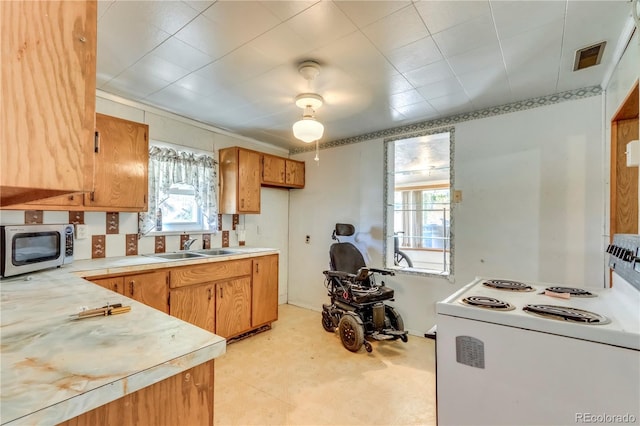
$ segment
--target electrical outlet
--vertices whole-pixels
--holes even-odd
[[[305,243],[308,244],[310,244],[310,236],[308,235],[306,235],[305,239]]]

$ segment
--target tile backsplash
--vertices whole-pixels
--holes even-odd
[[[137,240],[138,224],[138,213],[114,212],[35,211],[1,210],[0,215],[0,224],[18,224],[27,223],[27,217],[31,220],[38,220],[42,223],[84,223],[87,227],[87,238],[75,240],[74,258],[77,260],[106,257],[117,257],[130,255],[177,251],[181,249],[181,238],[198,238],[191,248],[198,249],[205,247],[214,248],[223,246],[222,232],[212,233],[188,233],[172,235],[149,235]],[[236,232],[229,232],[233,226],[233,215],[220,215],[222,219],[221,223],[229,246],[238,246]]]

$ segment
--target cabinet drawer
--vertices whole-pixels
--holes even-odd
[[[223,280],[235,277],[250,275],[252,271],[252,259],[243,259],[234,261],[218,262],[179,268],[171,270],[170,287],[173,288],[214,281]]]

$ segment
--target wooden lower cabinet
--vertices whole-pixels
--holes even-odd
[[[234,337],[277,320],[278,314],[278,254],[243,259],[201,264],[174,268],[167,268],[149,272],[108,277],[88,278],[92,282],[115,292],[119,293],[211,332],[226,338]]]
[[[213,333],[216,332],[215,322],[216,290],[216,283],[208,283],[199,285],[178,288],[171,290],[170,303],[170,315],[183,320]]]
[[[216,334],[226,338],[232,337],[238,335],[251,329],[251,277],[244,277],[222,282],[216,283]]]
[[[169,295],[168,276],[168,271],[163,270],[158,271],[96,279],[91,278],[90,281],[116,292],[122,294],[146,305],[157,309],[165,313],[169,313],[168,301]]]
[[[198,426],[213,425],[214,379],[214,361],[212,360],[200,365],[90,411],[60,424],[64,426],[103,426],[164,425],[168,426],[181,425]]]
[[[278,255],[270,255],[268,256],[258,257],[253,260],[251,310],[252,312],[251,327],[257,327],[277,320],[278,314]]]

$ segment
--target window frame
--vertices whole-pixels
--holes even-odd
[[[384,268],[391,269],[397,274],[445,278],[453,283],[455,268],[455,205],[453,195],[455,184],[454,162],[455,142],[455,126],[435,128],[419,132],[409,133],[383,139],[383,239],[382,262]],[[389,185],[394,181],[395,165],[392,161],[395,150],[393,142],[400,140],[449,132],[449,180],[450,202],[449,245],[449,272],[439,272],[431,270],[416,268],[401,268],[393,265],[394,234],[393,219],[395,211],[394,202],[395,189],[394,185]]]

